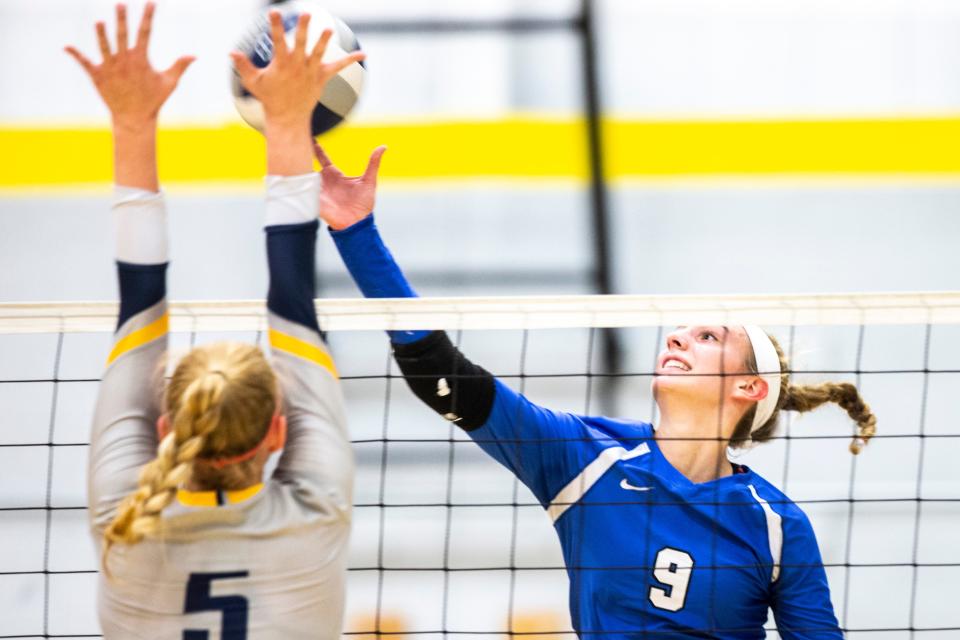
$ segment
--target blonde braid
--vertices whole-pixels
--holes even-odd
[[[221,372],[211,371],[193,380],[182,395],[179,409],[173,417],[172,430],[161,441],[156,459],[145,466],[140,473],[138,489],[122,503],[114,520],[104,532],[102,564],[107,569],[106,559],[114,543],[136,544],[148,535],[156,534],[161,526],[161,513],[173,500],[179,487],[188,482],[191,476],[194,461],[204,448],[205,438],[216,428],[219,421],[220,403],[228,381]]]
[[[796,411],[802,413],[812,410],[828,402],[837,403],[857,425],[857,435],[849,446],[851,453],[858,454],[876,432],[876,418],[854,384],[829,382],[816,385],[790,385],[790,366],[779,343],[771,336],[769,336],[778,354],[781,372],[781,388],[777,403],[777,407],[770,419],[751,434],[752,421],[756,410],[756,406],[751,407],[738,423],[731,441],[731,446],[740,446],[751,441],[756,442],[768,441],[773,437],[780,411]],[[747,370],[757,374],[757,365],[751,351],[748,356],[746,364]]]
[[[857,436],[850,445],[850,451],[857,455],[876,432],[876,419],[855,386],[849,383],[836,383],[828,382],[817,385],[789,386],[781,410],[804,412],[812,410],[828,402],[836,403],[846,411],[849,416],[857,425]]]
[[[243,488],[249,485],[250,471],[256,468],[252,460],[220,468],[193,464],[199,458],[229,457],[248,451],[262,441],[268,430],[277,406],[277,384],[275,375],[259,348],[241,343],[216,343],[194,349],[180,361],[166,389],[165,407],[171,420],[171,431],[161,440],[156,458],[142,469],[137,490],[123,501],[114,520],[105,530],[102,561],[105,572],[109,577],[106,560],[111,547],[117,543],[136,544],[145,537],[158,534],[162,527],[161,512],[174,500],[178,488],[190,482],[219,489]]]

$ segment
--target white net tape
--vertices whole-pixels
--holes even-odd
[[[327,299],[316,302],[321,326],[328,331],[443,329],[502,329],[609,328],[695,324],[834,325],[960,324],[960,292],[934,292],[926,293],[901,293],[750,296],[589,296],[385,299]],[[117,303],[95,302],[0,304],[0,333],[105,332],[115,329]],[[265,329],[265,304],[261,301],[195,301],[171,303],[171,331],[244,331]]]

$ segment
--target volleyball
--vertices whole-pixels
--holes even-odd
[[[280,12],[288,42],[292,47],[296,26],[300,15],[308,12],[311,16],[308,37],[308,50],[316,42],[325,29],[331,29],[333,33],[323,58],[325,62],[335,60],[360,49],[358,41],[349,27],[312,0],[289,0],[269,7]],[[340,124],[355,106],[362,91],[365,70],[362,62],[352,64],[331,79],[313,112],[311,126],[313,135],[317,136]],[[259,68],[266,67],[274,56],[269,23],[265,11],[256,20],[248,32],[238,44],[237,49],[246,55]],[[263,132],[264,124],[264,111],[261,103],[243,85],[235,68],[231,72],[232,90],[236,107],[243,120],[256,129]]]

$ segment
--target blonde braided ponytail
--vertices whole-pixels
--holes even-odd
[[[272,370],[258,348],[238,343],[220,343],[195,349],[180,361],[167,387],[165,402],[171,429],[160,442],[156,459],[144,466],[140,473],[138,489],[122,502],[114,519],[104,532],[102,563],[107,574],[107,557],[113,545],[119,543],[130,545],[140,542],[144,537],[158,534],[162,527],[161,513],[174,499],[179,488],[194,479],[198,468],[194,463],[198,458],[229,456],[249,449],[263,439],[276,408],[276,380]],[[234,488],[230,479],[243,476],[243,470],[226,467],[221,470],[204,470],[203,481],[215,488]]]
[[[850,451],[857,455],[876,432],[876,419],[854,385],[849,383],[836,383],[828,382],[818,385],[789,386],[781,410],[804,412],[809,411],[829,402],[836,403],[847,412],[849,416],[857,425],[857,436],[850,445]]]
[[[750,442],[765,442],[773,437],[780,411],[796,411],[801,413],[809,411],[829,402],[838,404],[858,426],[856,436],[849,446],[851,453],[858,454],[876,432],[876,417],[865,402],[856,386],[849,383],[828,382],[816,385],[790,385],[790,366],[779,343],[772,336],[768,336],[776,349],[780,361],[781,379],[781,388],[776,410],[768,421],[751,434],[750,430],[755,410],[755,406],[748,410],[738,423],[731,441],[731,446],[741,446]],[[749,353],[746,364],[747,370],[756,373],[757,367],[753,354]]]

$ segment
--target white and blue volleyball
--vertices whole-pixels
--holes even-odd
[[[345,23],[332,15],[312,0],[288,0],[269,7],[280,12],[289,45],[293,47],[296,27],[300,15],[308,12],[311,16],[308,34],[307,52],[311,50],[323,31],[329,28],[333,33],[323,58],[325,62],[333,61],[360,49],[359,43],[353,33]],[[317,136],[340,124],[355,106],[362,91],[365,69],[362,63],[354,63],[344,69],[327,84],[323,95],[314,110],[312,118],[312,135]],[[272,37],[267,15],[265,11],[238,45],[237,49],[249,57],[256,67],[265,68],[273,57]],[[233,69],[232,88],[236,107],[243,120],[262,133],[264,129],[264,111],[261,103],[243,86],[235,69]]]

